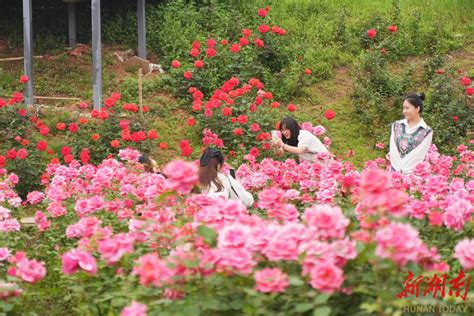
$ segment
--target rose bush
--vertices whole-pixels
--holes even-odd
[[[311,310],[330,313],[367,310],[385,311],[409,302],[395,297],[402,288],[403,275],[409,271],[429,275],[437,271],[453,273],[463,267],[466,273],[471,269],[469,232],[472,222],[474,185],[473,152],[460,145],[458,158],[440,155],[433,147],[426,161],[418,165],[410,176],[386,172],[384,160],[369,161],[360,173],[349,163],[335,161],[326,166],[318,164],[296,164],[291,159],[281,162],[268,159],[243,165],[237,172],[237,178],[259,198],[249,211],[239,202],[190,193],[197,180],[195,163],[173,161],[163,169],[166,179],[160,175],[143,173],[137,163],[138,151],[131,149],[120,150],[122,162],[109,158],[97,166],[73,160],[67,165],[50,163],[45,173],[49,179],[44,192],[32,192],[27,200],[43,213],[36,217],[36,224],[49,255],[56,257],[47,268],[52,273],[63,273],[59,285],[70,293],[65,297],[83,313],[127,312],[131,309],[173,313],[182,310],[192,312],[241,313],[284,311],[288,314],[296,314]],[[30,272],[16,274],[32,283],[45,275],[38,261],[24,261]],[[17,232],[11,232],[2,240],[9,242]],[[433,238],[441,233],[444,238]]]

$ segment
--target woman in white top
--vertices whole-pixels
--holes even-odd
[[[284,118],[280,124],[280,130],[283,138],[274,138],[272,142],[273,146],[276,147],[277,155],[282,155],[285,151],[299,156],[300,162],[306,161],[307,162],[318,162],[318,154],[324,153],[327,154],[325,161],[332,157],[328,150],[318,138],[308,131],[300,129],[299,125],[295,119],[291,118]]]
[[[421,116],[423,108],[423,101],[425,97],[424,92],[407,95],[404,99],[402,112],[405,117],[405,119],[394,122],[391,127],[390,148],[388,156],[390,160],[392,171],[397,171],[406,174],[412,173],[413,169],[418,163],[423,162],[431,145],[433,132],[431,128],[426,124]]]
[[[229,199],[238,200],[242,202],[245,206],[249,207],[253,205],[254,201],[252,194],[246,191],[238,181],[231,176],[222,173],[222,168],[224,164],[224,155],[218,150],[216,148],[208,147],[203,153],[200,159],[200,165],[198,173],[200,186],[203,193],[213,197],[223,196]]]

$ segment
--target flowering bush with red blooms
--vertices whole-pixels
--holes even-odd
[[[425,119],[435,132],[433,141],[439,148],[443,152],[453,152],[457,144],[469,138],[468,132],[474,130],[474,117],[472,114],[473,100],[465,94],[465,85],[469,84],[469,78],[461,76],[453,71],[455,70],[447,66],[447,72],[443,74],[437,74],[432,77],[430,91],[424,112]]]
[[[62,163],[70,163],[75,160],[85,163],[98,163],[110,155],[116,155],[120,148],[130,147],[138,149],[144,153],[148,153],[151,148],[158,147],[159,141],[159,136],[156,130],[147,126],[151,126],[147,107],[143,106],[142,113],[136,104],[120,104],[121,97],[119,93],[114,93],[104,100],[104,107],[99,111],[86,109],[80,113],[78,117],[71,117],[61,121],[55,121],[55,116],[30,108],[25,108],[21,94],[15,93],[11,99],[7,101],[0,99],[0,136],[5,139],[0,148],[0,167],[5,167],[10,171],[16,173],[20,179],[17,189],[21,196],[25,197],[27,193],[40,187],[41,172],[50,161],[58,161]]]
[[[31,261],[15,249],[20,231],[10,231],[0,245],[0,262],[9,257],[9,274],[31,283],[39,282],[47,272],[55,275],[55,286],[71,295],[64,299],[86,314],[98,309],[107,309],[114,313],[135,309],[146,310],[150,313],[177,313],[185,308],[205,313],[245,312],[250,305],[266,315],[279,311],[289,315],[311,310],[365,312],[369,308],[383,311],[401,304],[395,295],[403,289],[403,280],[408,271],[429,276],[438,273],[456,274],[462,268],[469,277],[474,272],[471,229],[474,196],[474,153],[460,144],[458,157],[442,156],[432,147],[426,161],[416,166],[411,176],[383,171],[384,159],[370,160],[360,172],[352,164],[340,161],[298,165],[291,159],[281,162],[268,159],[243,165],[236,172],[237,179],[256,197],[255,205],[247,210],[240,202],[191,193],[198,180],[196,163],[172,161],[163,168],[165,176],[143,172],[138,160],[140,153],[132,149],[121,149],[118,155],[122,161],[107,159],[97,166],[72,161],[69,165],[49,164],[44,177],[45,191],[28,194],[28,202],[41,210],[35,213],[38,241],[47,250]],[[0,297],[11,301],[21,294],[0,288]],[[325,130],[304,124],[304,128],[320,135]],[[387,284],[387,289],[380,290],[379,283]],[[8,212],[0,210],[0,215],[8,218]],[[46,267],[39,261],[49,257]],[[453,256],[444,250],[454,250]]]
[[[285,41],[285,30],[273,24],[268,14],[270,10],[262,9],[255,18],[257,27],[253,28],[244,28],[240,34],[235,34],[233,39],[222,39],[211,37],[203,41],[194,40],[185,59],[180,60],[174,59],[171,63],[170,70],[172,77],[171,87],[180,96],[185,97],[188,89],[194,87],[207,94],[219,88],[224,81],[236,76],[241,80],[246,81],[253,77],[264,75],[269,79],[282,70],[284,66],[285,58],[278,58],[282,53],[283,41]],[[266,12],[265,16],[260,15],[262,10]],[[301,75],[303,75],[303,69],[301,69]]]
[[[274,127],[275,122],[281,118],[272,105],[275,101],[271,92],[265,90],[264,84],[256,78],[252,78],[247,82],[241,82],[237,77],[233,77],[223,83],[220,88],[215,90],[208,98],[197,88],[192,87],[187,91],[192,95],[193,101],[191,107],[196,130],[201,131],[204,127],[203,140],[203,146],[210,146],[224,147],[227,153],[231,151],[240,158],[249,153],[250,148],[257,148],[263,157],[270,155],[270,143],[271,137],[270,132]],[[296,106],[291,105],[295,108],[287,109],[291,112],[296,111]]]

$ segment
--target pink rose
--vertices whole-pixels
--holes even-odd
[[[132,303],[124,308],[121,313],[120,316],[146,316],[147,312],[147,306],[138,302],[134,301],[132,301]]]
[[[360,186],[362,191],[370,193],[377,193],[382,192],[386,190],[390,187],[390,182],[388,174],[384,171],[375,167],[374,169],[365,169],[362,173],[360,182]]]
[[[62,255],[62,269],[63,273],[67,275],[75,273],[80,268],[92,275],[96,274],[97,270],[96,261],[94,257],[88,252],[77,249],[73,249]]]
[[[278,268],[265,268],[265,269],[255,272],[256,290],[265,293],[274,293],[278,292],[283,293],[285,289],[289,284],[288,280],[288,276]]]
[[[462,240],[455,246],[455,252],[454,257],[458,259],[460,263],[465,270],[469,270],[474,268],[474,239],[468,239],[466,238]]]
[[[25,258],[21,260],[17,263],[17,268],[18,268],[17,272],[22,280],[26,282],[33,283],[33,284],[39,281],[44,278],[46,274],[46,270],[43,263],[41,263],[35,260],[29,260]]]
[[[331,261],[325,260],[318,260],[313,267],[310,272],[310,283],[312,287],[324,293],[332,293],[341,287],[344,281],[343,272],[340,268],[335,265]]]
[[[169,163],[164,167],[163,172],[167,177],[167,184],[170,190],[175,190],[180,193],[188,193],[198,181],[197,168],[195,164],[185,162],[181,160],[174,160]]]

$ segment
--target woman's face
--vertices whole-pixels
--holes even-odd
[[[402,112],[405,117],[408,121],[411,121],[418,118],[420,116],[419,112],[419,108],[418,108],[414,106],[406,100],[405,100],[403,104],[403,108]]]
[[[290,129],[289,129],[285,126],[283,126],[282,130],[281,128],[281,132],[283,136],[284,137],[286,138],[284,139],[290,139],[291,137],[291,133]]]

